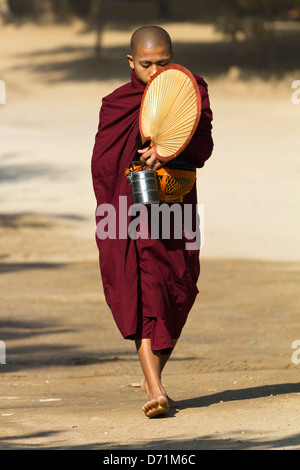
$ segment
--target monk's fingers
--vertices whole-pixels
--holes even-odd
[[[160,169],[161,167],[162,169],[163,164],[158,160],[157,160],[153,167],[153,168],[155,171]]]
[[[145,163],[148,167],[153,168],[154,168],[154,167],[156,163],[157,162],[156,157],[151,157],[145,161]]]
[[[138,151],[139,155],[140,153],[140,158],[142,161],[146,161],[152,154],[150,147],[146,147],[148,148],[140,149]]]
[[[140,156],[140,160],[144,163],[150,168],[152,168],[155,170],[157,170],[162,167],[162,163],[158,160],[154,149],[153,148],[149,148],[147,149],[143,149],[139,150]]]
[[[141,156],[140,159],[141,161],[147,165],[147,166],[152,168],[156,163],[157,161],[156,156],[148,156],[150,157]]]
[[[137,150],[140,154],[140,160],[144,162],[150,162],[151,165],[155,162],[157,158],[156,159],[155,150],[151,147],[147,147],[149,148]],[[149,165],[149,163],[146,164]]]
[[[147,166],[151,168],[156,169],[160,168],[161,165],[155,153],[154,153],[145,161],[144,161]]]

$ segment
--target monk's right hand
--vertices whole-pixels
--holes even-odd
[[[155,151],[153,147],[148,147],[148,148],[137,150],[140,154],[140,160],[143,162],[150,168],[157,170],[163,166],[162,162],[159,161],[156,155]]]

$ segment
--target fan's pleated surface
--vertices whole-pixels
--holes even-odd
[[[144,140],[150,140],[155,147],[158,158],[167,161],[177,156],[186,146],[193,134],[200,118],[201,108],[201,100],[199,90],[196,81],[190,72],[182,66],[171,64],[160,70],[147,86],[143,97],[140,114],[140,131]]]

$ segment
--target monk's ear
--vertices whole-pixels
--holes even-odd
[[[127,54],[127,56],[126,56],[128,60],[129,64],[129,65],[133,70],[134,68],[134,64],[133,57],[131,55]]]

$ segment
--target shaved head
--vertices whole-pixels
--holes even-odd
[[[171,55],[172,53],[172,42],[170,37],[166,30],[160,27],[156,26],[144,26],[135,31],[132,36],[130,45],[131,45],[132,54],[135,55],[139,46],[141,46],[148,49],[157,47],[162,46],[167,46],[168,49]]]
[[[131,37],[131,55],[127,53],[127,57],[130,66],[135,72],[139,79],[146,84],[158,70],[167,65],[172,63],[174,55],[172,48],[172,42],[168,33],[163,28],[156,26],[145,26],[136,30]]]

